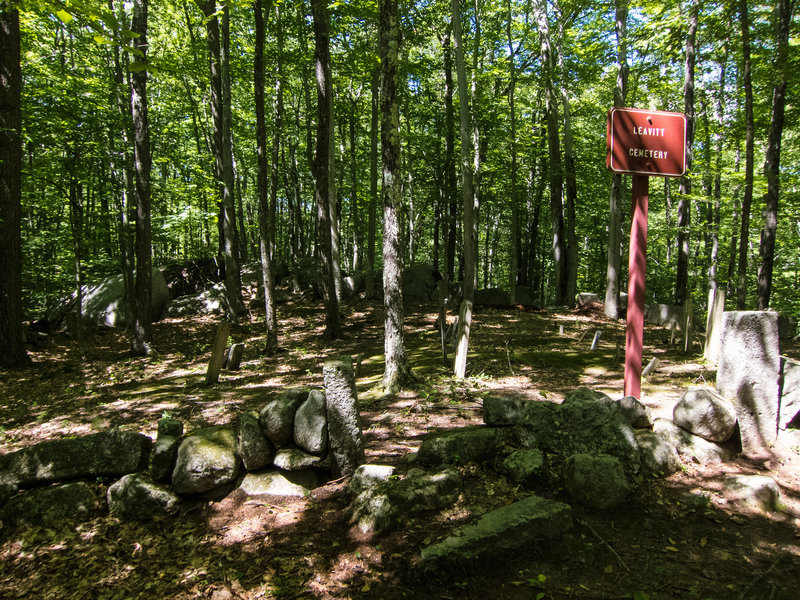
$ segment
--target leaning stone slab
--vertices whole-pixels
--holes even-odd
[[[724,496],[733,504],[740,507],[750,508],[763,512],[773,512],[781,509],[781,495],[779,487],[773,478],[761,475],[739,475],[727,478],[724,483]]]
[[[167,517],[175,514],[179,511],[180,500],[168,487],[151,482],[146,479],[140,474],[131,474],[125,476],[108,488],[107,497],[110,514],[121,519],[146,521],[156,517]]]
[[[173,472],[177,458],[179,446],[181,441],[179,437],[174,437],[166,435],[159,435],[153,450],[151,466],[151,474],[154,481],[161,482],[169,481]]]
[[[352,362],[349,356],[341,356],[324,362],[323,370],[325,397],[328,423],[329,451],[333,459],[333,477],[351,475],[360,464],[364,462],[364,454],[362,430]]]
[[[654,421],[653,432],[664,439],[667,443],[675,447],[679,455],[700,464],[713,464],[732,460],[735,456],[735,451],[728,445],[711,442],[699,436],[694,435],[681,428],[672,421],[668,419],[659,418]]]
[[[7,526],[27,525],[32,526],[52,527],[67,522],[87,521],[95,515],[97,502],[90,485],[84,482],[74,482],[65,484],[32,490],[12,497],[0,513],[0,519]]]
[[[641,468],[642,474],[654,476],[667,476],[681,469],[681,461],[676,447],[661,436],[651,431],[645,430],[636,430],[636,439],[640,449]]]
[[[75,438],[61,439],[42,443],[11,453],[0,456],[0,479],[17,483],[21,487],[72,479],[122,475],[142,470],[147,467],[152,442],[149,437],[138,433],[114,430]]]
[[[525,499],[492,511],[482,516],[476,523],[459,528],[453,535],[438,543],[422,549],[421,561],[423,568],[434,568],[440,564],[495,557],[499,553],[518,549],[534,542],[554,540],[561,537],[572,525],[571,508],[563,503],[534,496]]]
[[[303,389],[291,389],[283,392],[263,408],[260,413],[260,420],[262,428],[265,434],[277,448],[291,444],[294,432],[294,420],[297,409],[308,396],[308,391]]]
[[[322,461],[321,457],[309,454],[297,448],[283,448],[277,451],[273,460],[274,465],[279,468],[286,471],[292,471],[305,470],[313,467],[320,466]]]
[[[231,482],[235,479],[239,472],[240,461],[237,452],[237,437],[232,427],[222,426],[203,429],[193,433],[184,439],[179,447],[178,456],[172,478],[173,489],[180,494],[194,494],[207,492]]]
[[[294,440],[297,445],[312,454],[322,454],[327,450],[328,430],[325,401],[325,396],[320,390],[312,390],[306,399],[297,410],[294,422]]]
[[[720,394],[734,404],[739,424],[743,452],[750,456],[763,456],[769,454],[771,446],[777,438],[780,364],[778,323],[778,313],[766,311],[737,311],[724,313],[720,345],[719,367],[717,373],[716,386]]]
[[[564,471],[564,479],[566,491],[575,502],[599,509],[610,509],[622,503],[631,491],[621,463],[617,458],[607,455],[576,454],[569,457],[566,463]]]
[[[270,464],[274,458],[275,450],[270,441],[263,433],[258,413],[254,412],[244,412],[240,417],[239,432],[239,443],[238,450],[245,468],[249,471],[257,470]]]
[[[258,473],[248,473],[244,478],[239,486],[247,495],[260,495],[264,494],[288,497],[305,497],[319,484],[319,478],[316,472],[312,470],[305,471],[279,472],[274,471]]]
[[[779,421],[778,425],[781,430],[786,430],[791,424],[795,426],[800,425],[800,362],[786,357],[781,357],[781,390],[779,414]]]
[[[458,465],[473,462],[484,462],[494,459],[503,446],[512,442],[515,438],[514,431],[508,428],[497,428],[478,425],[431,433],[425,436],[417,454],[417,458],[420,463],[427,466],[436,466],[444,464]]]
[[[732,437],[737,421],[734,405],[711,389],[700,388],[687,390],[673,409],[673,421],[679,426],[689,432],[713,442],[723,443]]]

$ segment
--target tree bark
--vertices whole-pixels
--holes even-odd
[[[677,260],[675,298],[676,304],[683,305],[687,296],[691,210],[691,178],[686,175],[681,178],[679,193],[680,198],[677,211],[677,224],[678,228],[677,243]],[[692,170],[692,149],[694,137],[695,125],[694,92],[694,80],[696,49],[696,36],[698,21],[699,4],[695,3],[690,9],[689,26],[685,44],[684,112],[687,118],[687,124],[685,146],[687,172]]]
[[[22,82],[20,63],[20,30],[18,9],[4,5],[0,13],[0,348],[0,368],[18,368],[26,366],[30,361],[25,348],[22,324],[21,275],[22,267],[21,232],[22,146],[21,88]]]
[[[151,200],[150,180],[151,172],[150,136],[148,114],[147,91],[147,53],[148,49],[147,34],[148,0],[135,0],[133,10],[132,31],[140,35],[134,42],[142,54],[139,60],[145,67],[132,72],[131,109],[133,122],[134,142],[136,213],[136,234],[135,243],[136,265],[134,323],[132,333],[131,353],[136,356],[149,355],[152,351],[152,265]]]
[[[741,223],[738,260],[736,305],[738,310],[745,310],[747,300],[747,269],[749,242],[749,235],[750,215],[753,193],[754,165],[754,139],[755,135],[754,124],[752,77],[749,18],[747,0],[740,0],[740,19],[742,38],[743,71],[742,75],[745,94],[745,120],[746,126],[745,149],[745,181],[741,212]]]
[[[517,79],[515,59],[517,48],[513,47],[512,28],[513,14],[511,1],[507,0],[507,15],[506,30],[508,49],[509,75],[509,90],[508,94],[509,104],[510,137],[511,179],[511,198],[510,262],[509,275],[509,294],[511,305],[516,304],[516,287],[518,282],[520,235],[519,201],[517,195],[517,176],[518,172],[517,155],[517,137],[515,95]]]
[[[275,305],[274,282],[271,253],[273,232],[270,216],[270,193],[267,180],[268,165],[267,158],[267,138],[265,114],[265,101],[264,80],[265,76],[264,57],[265,30],[262,0],[256,0],[254,5],[255,19],[254,91],[256,117],[257,185],[259,205],[259,244],[262,273],[262,283],[264,290],[266,339],[264,351],[269,355],[276,353],[278,348],[277,323]],[[277,25],[280,29],[280,17],[279,8],[276,8]],[[277,167],[273,171],[273,178],[277,178]],[[273,161],[275,160],[273,148]]]
[[[454,133],[455,129],[454,122],[453,94],[454,88],[452,72],[453,69],[451,39],[450,31],[446,31],[443,43],[445,87],[444,99],[445,111],[445,154],[444,163],[445,199],[446,243],[444,267],[445,279],[453,282],[455,275],[456,236],[456,226],[458,207],[456,192],[457,188],[457,178],[454,153],[455,144]]]
[[[472,314],[472,304],[474,297],[476,264],[477,260],[474,236],[474,204],[473,171],[470,163],[471,155],[475,150],[470,135],[471,118],[462,37],[460,0],[452,0],[453,37],[459,99],[461,147],[461,161],[463,208],[463,262],[464,268],[463,291],[463,299],[459,317],[454,364],[454,374],[461,379],[465,376]]]
[[[604,311],[606,316],[612,319],[619,319],[620,311],[619,303],[620,293],[622,227],[622,205],[623,175],[615,172],[612,176],[611,189],[609,199],[609,214],[606,282]],[[615,30],[617,42],[617,72],[616,85],[614,91],[614,107],[625,107],[627,94],[629,67],[627,60],[627,27],[629,0],[617,0],[615,4]]]
[[[329,17],[326,0],[311,0],[313,17],[315,44],[315,66],[317,90],[317,131],[316,150],[314,158],[315,196],[317,211],[317,255],[321,269],[323,296],[326,313],[325,336],[330,339],[341,338],[341,328],[339,310],[339,302],[334,281],[331,211],[330,160],[331,113],[332,103],[330,99],[331,87],[330,80]]]
[[[374,294],[376,228],[376,219],[378,188],[378,148],[379,126],[379,103],[380,67],[376,67],[373,71],[371,85],[371,113],[370,136],[370,194],[368,211],[367,256],[367,266],[365,292],[367,298],[372,298]]]
[[[761,264],[758,275],[757,306],[759,310],[767,310],[770,301],[774,260],[776,235],[778,223],[778,209],[780,189],[780,152],[785,110],[787,81],[786,72],[789,33],[793,1],[787,0],[777,0],[776,9],[778,25],[777,32],[777,49],[774,67],[775,80],[773,90],[772,112],[764,170],[767,181],[767,191],[764,197],[765,203],[765,222],[761,237],[760,252]]]
[[[381,81],[380,95],[381,115],[382,179],[383,216],[384,220],[383,250],[384,262],[383,277],[385,320],[385,367],[382,385],[387,395],[395,395],[411,377],[404,348],[402,277],[403,271],[403,240],[401,222],[401,148],[399,118],[398,75],[400,37],[397,0],[380,0],[380,33]]]

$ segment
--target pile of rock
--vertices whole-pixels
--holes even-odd
[[[182,503],[196,497],[218,499],[238,487],[250,494],[305,495],[332,474],[336,477],[352,474],[363,461],[363,444],[352,365],[348,356],[328,361],[324,367],[325,390],[292,389],[284,391],[257,412],[242,413],[237,425],[213,426],[184,434],[182,421],[162,417],[154,447],[150,438],[138,433],[114,431],[41,443],[0,457],[0,518],[5,525],[24,523],[48,526],[64,519],[87,519],[102,509],[103,499],[96,497],[95,488],[82,480],[122,477],[108,488],[107,501],[110,513],[121,518],[144,519],[177,513]]]

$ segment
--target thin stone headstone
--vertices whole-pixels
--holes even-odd
[[[777,313],[765,311],[736,311],[724,313],[719,364],[716,382],[719,393],[734,403],[739,423],[743,452],[750,457],[764,457],[770,454],[770,447],[777,439],[780,363]]]
[[[644,369],[642,373],[642,377],[649,375],[653,371],[658,368],[660,364],[660,360],[654,356],[648,364]]]
[[[240,369],[244,347],[244,343],[238,343],[231,346],[228,350],[225,360],[224,368],[228,370],[235,371]]]
[[[209,362],[205,380],[205,385],[210,385],[218,382],[220,372],[225,356],[225,352],[227,344],[227,340],[230,332],[230,322],[223,321],[218,324],[211,356]]]
[[[323,367],[323,372],[328,422],[329,447],[333,460],[334,477],[351,475],[364,460],[364,453],[361,422],[351,360],[349,356],[342,356],[327,360]]]
[[[709,290],[708,311],[706,326],[706,340],[704,350],[704,358],[709,361],[714,363],[718,363],[719,358],[722,323],[722,317],[724,310],[726,295],[726,290],[721,288],[714,288]]]
[[[595,333],[592,343],[591,348],[592,351],[596,350],[601,336],[601,331],[597,330]]]

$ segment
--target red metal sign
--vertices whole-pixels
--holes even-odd
[[[627,108],[613,108],[608,112],[607,125],[607,168],[615,172],[653,176],[678,177],[686,172],[686,139],[687,119],[684,114],[664,111],[650,111]]]

